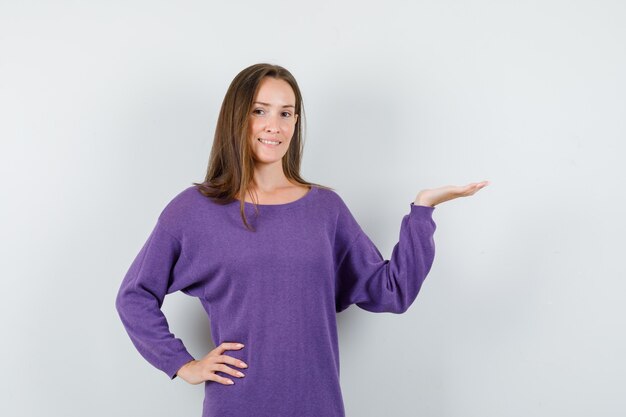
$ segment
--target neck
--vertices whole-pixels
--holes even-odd
[[[280,188],[288,186],[292,184],[290,180],[285,175],[282,166],[282,159],[271,164],[256,163],[252,181],[253,182],[252,186],[256,189],[265,192],[270,192]]]

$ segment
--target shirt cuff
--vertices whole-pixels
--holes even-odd
[[[165,365],[163,369],[166,374],[171,378],[169,379],[175,379],[177,375],[176,374],[181,367],[188,362],[195,359],[193,356],[186,351],[181,351],[178,355],[173,358]]]
[[[425,211],[430,212],[434,211],[435,207],[434,206],[418,205],[414,204],[414,202],[409,203],[411,207],[411,211]]]

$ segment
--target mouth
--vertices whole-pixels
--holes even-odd
[[[258,141],[263,144],[271,147],[275,147],[281,144],[282,142],[283,141],[266,140],[261,138],[257,138]]]

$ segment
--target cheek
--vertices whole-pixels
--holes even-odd
[[[248,124],[249,128],[248,130],[250,134],[254,134],[258,129],[258,121],[255,120],[255,119],[251,119]]]
[[[290,133],[287,135],[290,139],[295,131],[295,123],[287,123],[289,124],[285,124],[285,126],[284,131]]]
[[[248,135],[250,138],[251,142],[255,142],[257,137],[260,136],[259,131],[260,127],[258,121],[257,122],[251,121],[250,123],[249,121]]]

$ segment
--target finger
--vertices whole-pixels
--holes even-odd
[[[218,363],[211,363],[207,366],[208,374],[206,379],[221,383],[227,385],[231,385],[235,383],[229,378],[221,376],[216,372],[221,372],[227,374],[240,378],[244,376],[244,374],[229,367],[224,364]]]
[[[224,364],[215,364],[214,367],[215,371],[218,371],[229,374],[236,377],[241,378],[245,376],[243,373],[228,366]]]
[[[467,187],[474,190],[478,190],[489,184],[489,181],[481,181],[483,182],[478,182],[470,183]]]
[[[483,182],[479,183],[474,183],[473,187],[472,187],[468,190],[466,195],[469,196],[473,195],[478,191],[483,188],[487,185],[486,182]]]
[[[224,351],[229,350],[238,350],[243,348],[244,346],[243,344],[231,342],[223,342],[218,346],[211,352],[212,356],[219,355],[221,355]]]
[[[228,355],[221,355],[217,357],[217,360],[221,362],[226,363],[243,368],[247,368],[248,366],[246,363],[236,358],[232,357]]]
[[[458,187],[460,188],[459,193],[463,195],[466,195],[471,192],[474,191],[476,184],[477,183],[471,183],[464,186]]]
[[[476,187],[476,190],[478,190],[483,188],[488,185],[489,185],[489,181],[481,181],[483,182],[478,183]]]
[[[240,343],[232,342],[226,342],[222,343],[226,348],[227,349],[234,350],[238,350],[244,347],[244,345]]]
[[[464,196],[470,196],[474,194],[478,189],[477,187],[477,183],[471,183],[461,188],[459,192],[459,195]]]
[[[235,383],[231,379],[223,377],[213,373],[212,373],[208,376],[207,380],[216,382],[220,383],[224,385],[232,385]]]

